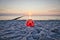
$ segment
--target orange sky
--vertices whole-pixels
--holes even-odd
[[[29,11],[23,10],[25,11],[15,10],[6,10],[4,11],[0,11],[0,13],[11,14],[19,14],[30,15],[58,15],[56,14],[60,15],[60,11],[58,10],[45,10],[35,11],[37,10],[33,11]]]
[[[7,0],[3,0],[1,1],[0,2],[0,14],[4,13],[5,14],[17,14],[30,15],[60,15],[60,4],[59,6],[60,2],[59,0],[34,0],[36,1],[32,0],[27,1],[29,0],[14,0],[16,1],[12,0],[11,1]]]

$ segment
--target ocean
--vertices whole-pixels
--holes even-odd
[[[34,21],[34,27],[28,27],[26,26],[26,21],[28,18],[27,16],[23,17],[17,20],[12,20],[13,19],[16,18],[16,16],[15,17],[13,16],[13,17],[11,16],[10,17],[5,16],[5,17],[0,17],[0,40],[60,40],[60,20],[59,17],[56,16],[56,17],[53,17],[53,16],[50,17],[50,16],[48,17],[46,16],[44,17],[43,16],[41,17],[41,16],[35,16],[35,17],[32,17],[33,21]],[[18,17],[18,16],[17,17]]]
[[[60,20],[60,16],[31,16],[31,19],[36,20]],[[15,18],[19,17],[21,16],[0,16],[0,20],[11,20]],[[29,18],[29,16],[24,16],[24,17],[17,19],[20,20],[28,20]]]

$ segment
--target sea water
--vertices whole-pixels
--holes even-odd
[[[26,21],[27,20],[0,20],[0,40],[60,40],[60,20],[34,20],[35,24],[35,26],[31,28],[32,27],[28,27],[25,25]]]
[[[31,16],[31,19],[36,20],[60,20],[60,16]],[[11,20],[15,18],[19,17],[21,16],[0,16],[0,20]],[[24,17],[17,19],[20,20],[25,20],[29,19],[29,16],[22,16]]]
[[[60,40],[60,16],[32,16],[32,18],[35,24],[34,27],[30,28],[32,27],[27,27],[25,24],[27,19],[29,19],[28,16],[23,16],[25,17],[20,18],[17,20],[11,20],[17,17],[20,17],[18,16],[0,16],[0,40]]]

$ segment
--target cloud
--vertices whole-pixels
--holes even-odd
[[[0,12],[5,11],[5,9],[0,8]]]
[[[49,10],[49,12],[53,12],[56,13],[54,12],[60,13],[60,9],[52,9],[54,10]]]
[[[12,14],[8,13],[0,13],[0,16],[16,16],[25,15],[23,14],[16,14],[10,13]]]

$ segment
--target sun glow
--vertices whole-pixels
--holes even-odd
[[[28,13],[29,19],[32,19],[31,15],[32,17],[32,11],[29,11]]]

